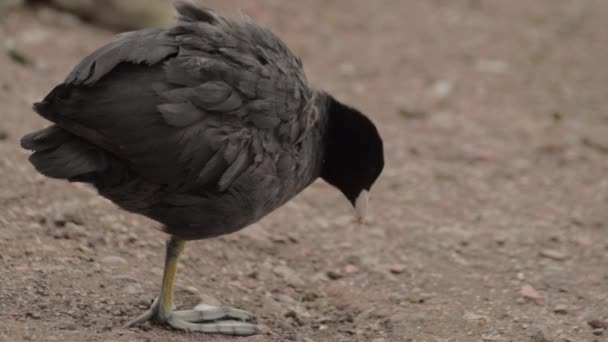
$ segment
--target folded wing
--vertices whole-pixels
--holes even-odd
[[[300,61],[270,32],[246,21],[228,21],[208,10],[197,8],[185,2],[179,2],[180,21],[175,28],[168,30],[151,29],[123,34],[82,61],[70,74],[64,83],[53,90],[36,108],[39,113],[68,131],[109,152],[146,180],[171,188],[198,192],[211,189],[224,191],[248,169],[276,162],[278,152],[298,143],[315,121],[315,112],[311,108],[313,93],[307,86]]]

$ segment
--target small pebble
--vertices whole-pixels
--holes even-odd
[[[391,273],[395,274],[399,274],[404,273],[406,269],[405,265],[401,264],[394,264],[396,265],[392,265],[389,270],[390,270]]]
[[[342,278],[343,276],[339,271],[331,270],[330,270],[326,272],[328,278],[332,280],[337,280]]]
[[[140,282],[134,277],[129,275],[122,274],[119,274],[119,275],[112,276],[111,279],[114,280],[118,282],[131,283],[136,283]]]
[[[105,264],[114,264],[112,265],[121,264],[126,264],[127,262],[124,258],[117,256],[106,256],[102,258],[99,261]]]
[[[596,320],[592,320],[588,321],[589,326],[590,326],[595,329],[599,328],[604,329],[608,329],[608,321]]]
[[[452,91],[454,86],[452,81],[446,80],[440,80],[435,83],[432,87],[432,93],[439,98],[444,98],[448,96],[449,96]]]
[[[33,318],[34,319],[40,319],[41,317],[40,313],[38,312],[29,312],[25,314],[27,315],[25,316]]]
[[[350,264],[348,265],[346,265],[344,269],[344,272],[348,274],[353,274],[358,272],[359,270],[357,266]]]
[[[143,294],[145,295],[142,295],[138,298],[137,303],[138,306],[148,307],[152,304],[154,299],[147,294]]]
[[[494,238],[495,243],[500,246],[504,246],[506,244],[507,240],[508,239],[504,236],[498,236]]]
[[[540,328],[531,338],[531,342],[552,342],[555,340],[554,339],[545,328]]]
[[[125,287],[124,290],[127,294],[132,295],[138,294],[142,294],[144,291],[143,287],[139,284],[130,284]]]
[[[540,251],[540,256],[554,260],[559,261],[563,261],[567,259],[568,257],[565,253],[555,250],[549,249],[545,249]]]
[[[173,286],[175,286],[175,292],[178,293],[182,293],[190,295],[199,295],[199,290],[196,288],[192,286],[188,286],[180,284],[181,283],[177,283]]]
[[[568,312],[568,307],[564,304],[559,304],[555,306],[554,311],[555,313],[560,314],[567,314]]]
[[[520,292],[523,297],[532,301],[539,305],[543,304],[544,300],[543,296],[535,289],[530,285],[526,284],[521,287]]]

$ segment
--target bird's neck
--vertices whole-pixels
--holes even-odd
[[[350,149],[348,145],[348,136],[348,127],[345,127],[344,122],[348,122],[346,117],[349,115],[346,107],[335,99],[330,94],[326,94],[323,102],[324,114],[325,119],[323,133],[323,159],[320,171],[320,177],[329,183],[335,186],[337,177],[340,177],[341,162]]]

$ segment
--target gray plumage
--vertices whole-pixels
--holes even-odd
[[[250,336],[258,331],[249,312],[227,307],[197,307],[193,310],[172,311],[176,262],[184,246],[184,240],[205,238],[231,233],[258,220],[290,199],[319,177],[340,190],[355,208],[356,217],[361,223],[367,210],[368,193],[384,168],[383,142],[371,120],[355,109],[341,103],[327,93],[309,88],[300,61],[274,34],[246,20],[228,20],[207,9],[200,9],[185,0],[175,0],[179,22],[172,29],[150,29],[122,34],[81,61],[61,84],[53,89],[34,109],[54,124],[46,129],[26,135],[21,140],[22,147],[34,151],[29,160],[39,172],[50,177],[91,184],[104,196],[126,210],[143,215],[162,223],[165,231],[172,235],[167,242],[165,268],[160,295],[147,311],[129,323],[131,327],[149,321],[164,324],[180,330]]]
[[[297,194],[320,175],[324,155],[321,147],[328,117],[321,115],[327,98],[309,87],[302,69],[302,64],[276,36],[246,19],[228,20],[208,10],[197,8],[185,2],[177,2],[179,21],[172,29],[150,29],[122,34],[84,59],[42,102],[35,105],[36,111],[56,125],[22,138],[22,146],[35,152],[29,159],[40,172],[51,177],[91,183],[103,195],[124,209],[147,216],[162,223],[168,233],[184,239],[199,239],[233,232],[259,219]]]

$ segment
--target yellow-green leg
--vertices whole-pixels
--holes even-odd
[[[154,301],[149,310],[134,320],[128,323],[129,328],[148,321],[166,324],[176,329],[182,330],[244,336],[256,334],[258,329],[255,324],[243,322],[254,318],[249,312],[228,307],[218,307],[207,305],[197,305],[194,310],[173,311],[173,290],[179,256],[183,250],[186,241],[171,237],[166,244],[166,254],[165,265],[160,296]]]

